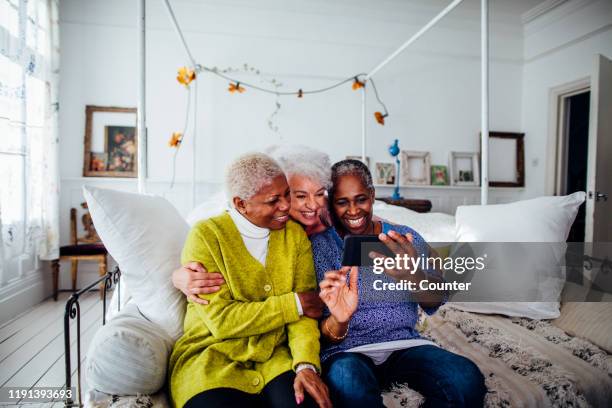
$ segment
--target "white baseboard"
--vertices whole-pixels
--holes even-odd
[[[27,273],[25,277],[15,282],[10,283],[0,289],[0,324],[1,324],[21,314],[50,296],[52,293],[52,287],[50,267],[50,262],[41,262],[41,267],[37,270]]]

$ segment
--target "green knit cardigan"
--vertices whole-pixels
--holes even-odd
[[[319,330],[316,320],[298,314],[294,293],[316,289],[316,283],[310,242],[299,224],[290,220],[284,229],[270,231],[266,267],[250,255],[229,213],[224,214],[198,223],[190,231],[183,250],[181,263],[196,261],[205,265],[209,272],[221,272],[226,282],[217,293],[199,296],[210,301],[206,306],[189,301],[184,322],[184,334],[175,344],[170,360],[170,388],[173,404],[180,408],[192,397],[206,390],[217,388],[233,388],[249,393],[260,393],[265,385],[277,376],[296,367],[298,363],[311,363],[320,370],[319,349]]]

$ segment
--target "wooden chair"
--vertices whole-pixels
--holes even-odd
[[[70,214],[70,228],[71,244],[60,247],[60,258],[52,261],[54,300],[58,299],[58,286],[60,263],[61,260],[69,260],[71,263],[71,268],[72,290],[75,291],[77,279],[79,261],[94,261],[98,262],[99,268],[99,275],[101,276],[107,273],[107,251],[100,239],[95,229],[90,215],[88,211],[83,214],[81,220],[87,235],[78,238],[77,231],[77,210],[71,207]],[[83,202],[81,207],[87,210],[87,203]]]

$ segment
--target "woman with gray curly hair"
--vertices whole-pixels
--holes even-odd
[[[316,297],[316,283],[310,243],[302,227],[289,219],[290,192],[285,175],[277,162],[265,154],[255,153],[241,156],[228,167],[226,178],[226,190],[233,208],[217,216],[201,221],[192,228],[185,242],[181,258],[183,264],[195,262],[206,265],[211,274],[219,274],[225,283],[214,293],[199,296],[210,302],[206,306],[193,302],[188,303],[184,324],[184,334],[175,344],[170,360],[170,387],[173,403],[177,407],[198,408],[257,406],[282,407],[331,407],[327,389],[320,377],[318,313],[303,307],[300,296],[307,292]]]
[[[298,145],[290,146],[273,146],[265,151],[278,162],[287,177],[291,192],[291,205],[290,216],[303,226],[308,236],[324,231],[330,225],[327,207],[327,190],[331,185],[331,163],[328,155],[310,147]]]
[[[279,164],[287,178],[291,193],[291,207],[288,213],[292,219],[302,225],[307,235],[311,236],[328,228],[331,224],[327,207],[327,191],[331,185],[331,162],[328,155],[310,147],[298,145],[277,145],[266,149],[266,153],[272,157]],[[195,262],[186,265],[174,271],[172,278],[174,286],[185,294],[189,300],[197,303],[206,304],[206,300],[196,296],[200,294],[214,293],[224,281],[216,274],[207,274],[205,267]]]

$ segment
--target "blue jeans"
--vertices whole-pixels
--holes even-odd
[[[358,353],[346,352],[338,353],[330,357],[324,362],[323,369],[326,383],[329,388],[334,407],[362,407],[373,408],[384,407],[381,395],[382,390],[393,384],[405,383],[425,397],[424,407],[482,407],[486,389],[482,373],[471,360],[432,345],[423,345],[393,352],[383,364],[376,366],[370,358]]]

